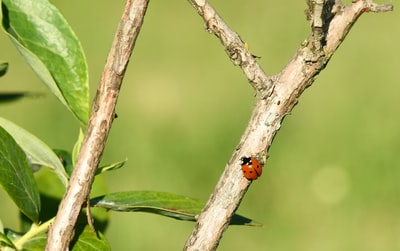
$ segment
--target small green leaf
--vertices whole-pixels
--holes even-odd
[[[0,103],[11,102],[11,101],[15,101],[22,98],[27,97],[37,97],[41,95],[31,93],[29,92],[9,92],[7,93],[0,93]]]
[[[78,138],[73,148],[72,155],[72,162],[74,166],[76,162],[80,151],[81,146],[85,136],[82,129],[81,127],[79,133]]]
[[[255,226],[260,227],[264,225],[260,223],[252,220],[246,217],[236,214],[234,214],[231,219],[230,225],[238,225]]]
[[[0,219],[0,251],[2,246],[3,247],[5,245],[14,249],[16,249],[14,245],[10,239],[6,236],[3,225]]]
[[[3,103],[7,102],[14,101],[21,98],[26,96],[27,93],[25,92],[12,92],[8,93],[0,93],[0,103]]]
[[[65,19],[56,7],[46,0],[2,0],[2,12],[3,16],[2,27],[9,36],[25,59],[39,77],[59,100],[71,110],[81,123],[84,128],[87,124],[89,116],[89,100],[88,73],[86,61],[80,42]]]
[[[71,153],[65,150],[57,149],[55,149],[53,150],[60,160],[64,167],[64,168],[69,176],[70,176],[73,170],[73,166],[72,157]]]
[[[100,250],[105,251],[112,250],[108,242],[102,233],[99,232],[98,234],[94,233],[89,226],[85,226],[82,230],[82,225],[77,227],[81,229],[76,229],[75,232],[76,234],[79,233],[79,235],[74,237],[71,243],[72,247],[71,251],[96,251]],[[32,238],[26,242],[25,242],[23,246],[23,250],[30,251],[44,251],[47,239],[47,235],[45,231],[41,233],[36,235]]]
[[[22,212],[33,221],[35,222],[39,219],[40,205],[40,199],[39,192],[34,179],[33,173],[27,160],[24,152],[11,136],[0,126],[0,184],[15,203]]]
[[[16,249],[11,240],[9,240],[5,234],[1,233],[0,234],[0,243],[4,243],[6,246],[10,247],[15,250]],[[4,245],[0,244],[0,248],[1,247]],[[0,250],[2,250],[1,248]]]
[[[20,237],[21,239],[22,234],[12,229],[6,228],[4,232],[4,233],[8,239],[12,242],[13,242],[13,243],[15,247],[15,241],[19,239]],[[18,251],[18,248],[17,249]]]
[[[83,230],[83,232],[79,235],[77,239],[75,237],[72,241],[73,244],[72,251],[95,251],[102,250],[106,251],[111,250],[111,248],[107,240],[104,235],[100,232],[98,234],[94,233],[92,229],[88,226],[86,226]]]
[[[6,74],[8,67],[8,63],[0,63],[0,77],[1,77]]]
[[[19,145],[25,152],[29,158],[30,162],[38,165],[48,167],[54,171],[57,175],[64,185],[66,187],[68,183],[68,177],[60,160],[54,152],[44,143],[35,136],[30,133],[22,128],[11,122],[1,117],[0,118],[0,126],[4,128],[15,140]]]
[[[192,221],[196,221],[196,216],[200,214],[203,207],[204,207],[205,203],[195,199],[184,196],[164,192],[144,191],[130,191],[128,192],[120,192],[109,194],[91,199],[91,206],[95,207],[99,207],[115,211],[132,212],[139,211],[153,213],[181,220]],[[260,226],[260,224],[240,215],[234,215],[230,224],[235,225],[243,225]]]
[[[96,171],[96,175],[104,172],[109,171],[115,170],[120,168],[123,167],[127,160],[126,158],[124,161],[122,161],[114,163],[99,167]]]

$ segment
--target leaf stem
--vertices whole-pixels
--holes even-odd
[[[38,225],[34,223],[32,224],[31,229],[27,232],[20,238],[14,243],[14,244],[17,249],[18,250],[22,250],[23,245],[33,237],[38,234],[42,232],[47,230],[47,229],[54,220],[55,218],[54,216],[53,218],[49,220],[42,224]]]

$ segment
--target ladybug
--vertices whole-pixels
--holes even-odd
[[[262,175],[262,166],[256,158],[252,157],[242,157],[240,160],[243,162],[241,163],[243,175],[249,180],[255,180]]]

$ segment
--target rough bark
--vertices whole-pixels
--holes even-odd
[[[244,156],[256,157],[266,163],[269,148],[285,116],[290,113],[303,91],[313,83],[316,77],[326,66],[333,54],[344,40],[353,25],[362,13],[391,11],[394,7],[389,4],[379,5],[367,0],[353,1],[352,5],[345,5],[339,1],[329,0],[308,0],[309,9],[305,12],[311,25],[311,34],[301,45],[281,72],[273,76],[267,76],[257,62],[255,57],[250,53],[238,34],[231,30],[208,2],[204,0],[188,0],[204,20],[208,31],[214,34],[219,38],[232,62],[240,67],[257,93],[257,101],[247,127],[240,141],[226,167],[205,207],[199,216],[195,227],[185,245],[184,250],[215,250],[234,213],[252,182],[246,179],[241,172],[240,158]]]
[[[111,126],[113,120],[115,115],[114,111],[124,75],[137,37],[141,28],[149,0],[128,0],[119,24],[102,76],[100,84],[95,97],[88,127],[80,151],[77,161],[68,186],[60,205],[54,222],[49,229],[46,250],[50,251],[59,250],[67,250],[72,237],[75,224],[83,206],[89,196],[95,173],[101,158]]]

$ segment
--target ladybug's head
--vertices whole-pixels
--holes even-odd
[[[241,165],[251,165],[252,164],[251,157],[242,157],[240,160],[242,161]]]

